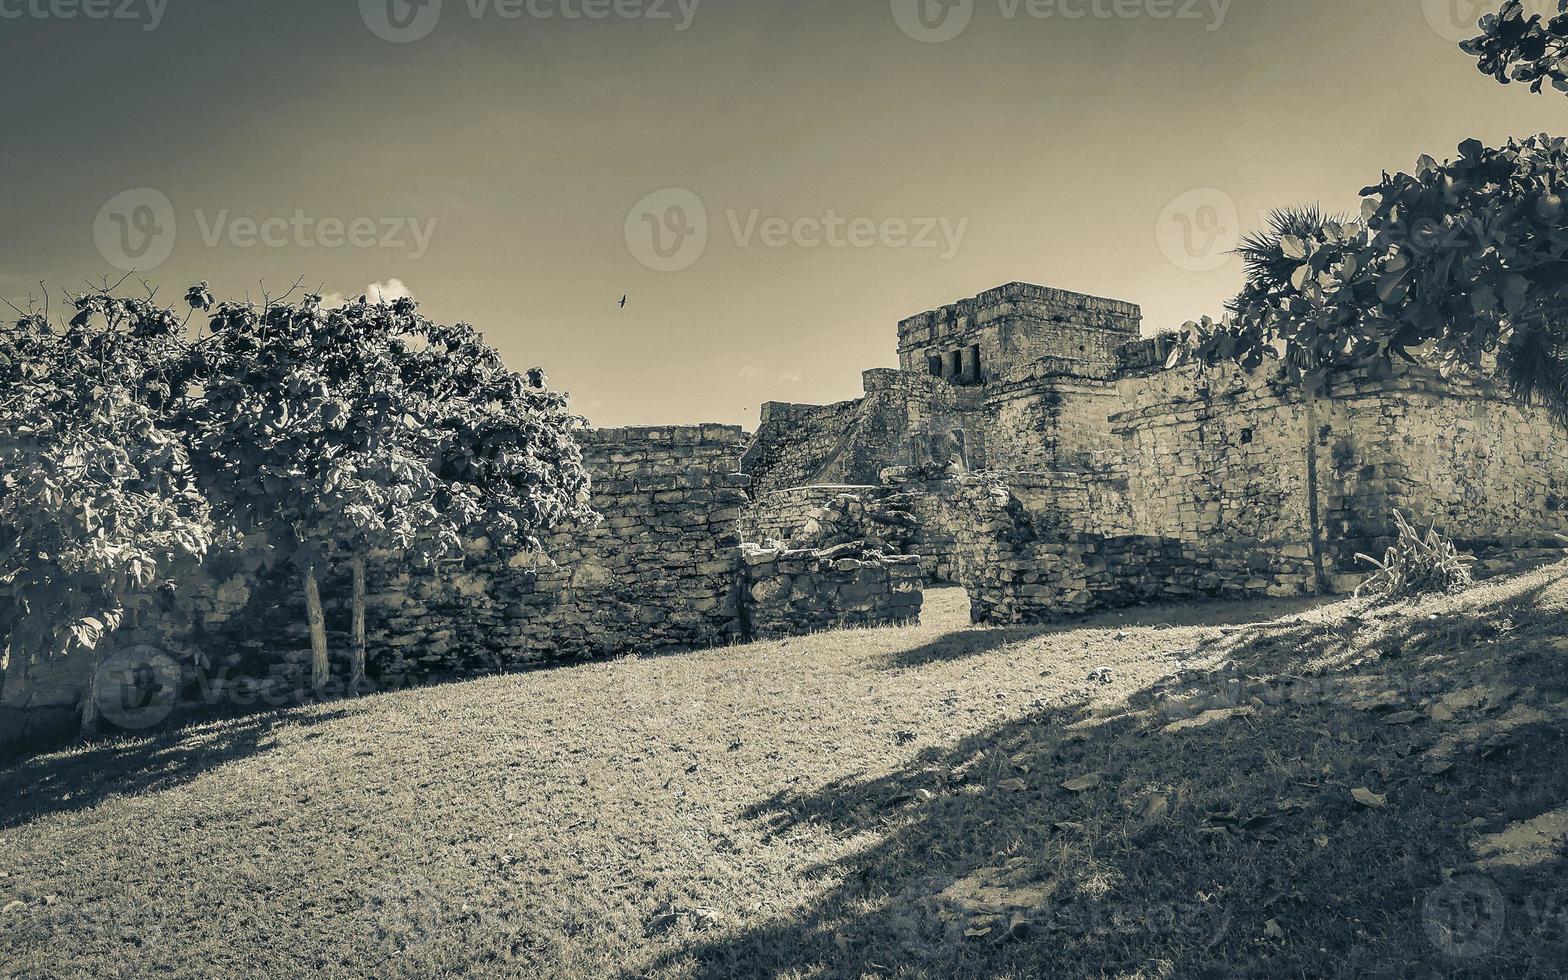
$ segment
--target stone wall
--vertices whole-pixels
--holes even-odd
[[[597,527],[565,529],[546,538],[544,555],[510,552],[483,541],[472,543],[463,562],[436,576],[385,564],[372,578],[371,610],[387,639],[371,648],[372,663],[380,674],[475,673],[509,669],[532,662],[609,654],[627,650],[707,647],[738,638],[740,632],[735,577],[748,478],[737,471],[743,436],[739,428],[709,427],[598,430],[584,435],[584,459],[593,476],[593,506],[604,518]]]
[[[950,502],[957,486],[956,479],[927,480],[912,472],[893,468],[884,475],[888,493],[884,500],[884,506],[911,515],[914,524],[907,528],[900,543],[905,552],[917,557],[928,582],[937,583],[954,583],[958,581],[955,554],[957,546],[955,522]]]
[[[792,541],[806,525],[828,505],[841,496],[846,495],[863,498],[871,495],[881,488],[872,486],[826,484],[791,488],[759,494],[743,514],[740,530],[743,541],[758,544]]]
[[[370,684],[378,690],[432,678],[467,677],[577,657],[712,646],[753,637],[754,623],[767,633],[908,621],[919,613],[917,560],[803,553],[769,569],[744,561],[739,527],[749,478],[736,471],[745,436],[738,427],[694,426],[604,430],[581,434],[585,459],[594,479],[593,504],[604,520],[592,528],[566,528],[546,536],[544,554],[507,550],[483,540],[471,542],[464,555],[433,570],[410,569],[390,556],[372,556],[367,605]],[[139,600],[126,628],[105,641],[105,651],[143,657],[120,673],[156,673],[174,711],[289,704],[308,696],[309,642],[297,572],[285,565],[271,565],[264,547],[250,546],[174,572],[157,594]],[[0,746],[45,742],[73,733],[92,659],[76,656],[33,663],[13,657],[0,685]],[[325,575],[323,589],[335,675],[345,677],[350,625],[346,571]],[[752,610],[754,590],[767,598],[761,609]],[[762,585],[784,581],[788,593]]]
[[[1271,370],[1247,373],[1228,365],[1202,371],[1186,366],[1123,378],[1117,387],[1125,408],[1110,419],[1124,458],[1133,531],[1192,541],[1217,562],[1253,565],[1259,553],[1275,556],[1265,576],[1281,592],[1311,585],[1308,445],[1316,461],[1321,546],[1332,585],[1345,586],[1366,569],[1355,557],[1358,552],[1380,555],[1393,536],[1393,509],[1433,522],[1470,547],[1535,546],[1568,529],[1568,460],[1562,432],[1542,410],[1520,406],[1486,383],[1445,380],[1415,367],[1404,367],[1388,378],[1356,373],[1336,377],[1312,407],[1313,421],[1299,391]]]
[[[1077,368],[1058,359],[1048,359],[1015,372],[985,390],[985,414],[979,426],[989,449],[988,468],[1007,471],[1079,468],[1114,443],[1109,418],[1122,404],[1113,373],[1107,368],[1090,377],[1078,372]]]
[[[973,622],[1000,624],[1047,622],[1104,608],[1117,608],[1165,598],[1233,594],[1235,588],[1194,548],[1174,539],[1137,535],[1109,535],[1085,532],[1071,525],[1055,524],[1045,515],[1030,511],[1001,477],[991,474],[962,477],[948,503],[956,539],[955,558],[958,576],[970,599]]]
[[[1183,541],[1216,565],[1229,586],[1251,593],[1288,596],[1312,591],[1317,587],[1311,558],[1306,453],[1308,434],[1306,410],[1299,393],[1275,375],[1220,366],[1203,373],[1189,367],[1126,378],[1117,384],[1124,409],[1111,417],[1110,426],[1119,443],[1131,514],[1128,531]],[[1320,488],[1330,476],[1328,452],[1321,453]]]
[[[841,548],[835,551],[766,549],[747,545],[744,561],[748,600],[745,606],[747,633],[754,638],[763,639],[817,632],[827,629],[883,626],[917,622],[922,608],[922,574],[916,557],[856,557]]]
[[[761,499],[743,521],[743,535],[749,541],[780,544],[789,547],[831,548],[846,543],[859,543],[885,554],[907,555],[916,558],[927,582],[956,583],[955,540],[948,500],[956,485],[952,480],[930,480],[911,468],[897,467],[884,471],[882,487],[806,487],[777,492]],[[751,535],[751,530],[779,532]]]
[[[864,398],[822,407],[771,402],[764,405],[760,425],[743,457],[742,468],[753,477],[757,494],[816,484],[874,484],[885,467],[919,465],[932,461],[944,464],[957,455],[973,469],[985,465],[986,450],[983,397],[980,391],[959,388],[935,378],[887,369],[874,369],[864,373]]]
[[[1387,381],[1360,375],[1341,378],[1335,386],[1336,404],[1320,434],[1331,459],[1336,482],[1328,486],[1328,532],[1344,539],[1346,547],[1379,554],[1393,532],[1385,514],[1397,506],[1420,523],[1434,522],[1474,548],[1523,547],[1556,543],[1554,535],[1568,533],[1568,449],[1563,432],[1542,408],[1522,407],[1485,381],[1446,380],[1409,368]]]
[[[821,406],[771,402],[763,403],[758,428],[744,454],[741,468],[753,478],[755,491],[759,494],[819,482],[856,482],[832,479],[828,474],[836,462],[842,458],[848,434],[854,426],[862,407],[861,399]]]

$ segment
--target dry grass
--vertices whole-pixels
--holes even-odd
[[[1112,976],[1116,977],[1466,975],[1559,976],[1568,956],[1568,893],[1563,882],[1568,574],[1561,566],[1411,607],[1226,605],[1135,612],[1065,629],[971,630],[962,622],[961,595],[934,593],[922,628],[845,633],[677,656],[627,659],[337,703],[35,758],[0,771],[0,975],[32,977],[117,976]],[[1060,784],[1094,774],[1099,783],[1073,793]]]

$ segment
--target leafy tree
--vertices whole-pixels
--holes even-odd
[[[1459,157],[1442,164],[1424,155],[1412,173],[1384,174],[1381,182],[1365,189],[1361,219],[1351,224],[1331,220],[1303,235],[1277,235],[1267,266],[1253,264],[1251,281],[1233,304],[1230,322],[1191,324],[1185,352],[1205,359],[1228,357],[1249,363],[1280,350],[1293,377],[1311,392],[1321,392],[1329,371],[1342,368],[1389,369],[1395,358],[1432,364],[1449,374],[1475,370],[1495,357],[1499,377],[1521,401],[1540,403],[1568,425],[1568,334],[1564,328],[1564,286],[1568,286],[1568,213],[1561,195],[1568,182],[1568,141],[1543,135],[1490,149],[1474,139],[1461,144]]]
[[[1559,0],[1559,15],[1546,22],[1540,14],[1527,15],[1522,0],[1507,0],[1496,14],[1486,14],[1479,23],[1481,34],[1462,43],[1462,50],[1478,59],[1478,68],[1503,84],[1526,83],[1534,93],[1540,94],[1549,81],[1558,92],[1568,93],[1568,0]]]
[[[172,561],[202,558],[214,538],[210,509],[199,486],[185,444],[171,421],[184,398],[191,375],[182,319],[148,299],[114,298],[105,290],[75,298],[75,316],[60,330],[44,314],[28,313],[0,329],[0,587],[5,607],[5,661],[25,664],[34,657],[91,650],[122,621],[128,596],[150,589]],[[92,694],[84,702],[84,728],[92,728]]]
[[[406,324],[389,314],[367,327],[351,316],[329,314],[317,305],[219,303],[209,322],[210,334],[195,346],[203,391],[188,420],[204,479],[221,519],[243,534],[262,534],[281,559],[294,563],[301,573],[312,645],[312,682],[319,690],[329,678],[329,660],[320,593],[320,577],[341,546],[398,541],[411,546],[419,525],[413,509],[429,497],[431,478],[418,453],[418,433],[407,423],[394,372],[386,362],[386,340]],[[210,297],[194,288],[189,296],[195,309],[210,307]]]
[[[581,421],[566,412],[566,397],[546,389],[541,371],[521,376],[506,369],[499,356],[472,327],[441,327],[420,316],[412,299],[377,304],[360,300],[329,311],[314,294],[297,303],[219,303],[210,315],[210,334],[195,345],[204,391],[189,419],[197,456],[219,514],[243,533],[260,533],[301,571],[313,649],[312,680],[319,689],[329,678],[328,652],[320,598],[320,578],[334,560],[347,558],[354,581],[353,681],[365,668],[365,556],[386,549],[425,565],[461,549],[465,538],[481,532],[504,544],[538,548],[538,531],[587,517],[588,482],[572,432]],[[209,295],[193,286],[193,307],[212,307]]]

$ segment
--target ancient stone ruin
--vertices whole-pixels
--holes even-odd
[[[1541,410],[1518,406],[1484,377],[1450,380],[1409,365],[1382,379],[1363,372],[1335,376],[1326,395],[1310,403],[1273,368],[1248,373],[1228,365],[1166,367],[1173,337],[1141,337],[1141,311],[1132,304],[1014,282],[899,324],[899,370],[866,371],[864,398],[827,406],[769,403],[743,461],[756,500],[744,523],[757,534],[786,538],[810,529],[826,489],[917,517],[917,527],[900,538],[935,580],[958,580],[968,589],[976,622],[1026,622],[1137,602],[1193,596],[1283,596],[1348,588],[1367,570],[1357,553],[1380,554],[1393,535],[1396,508],[1420,522],[1433,522],[1472,550],[1546,548],[1568,527],[1568,456],[1561,433]]]
[[[961,583],[978,623],[1038,622],[1107,607],[1199,596],[1289,596],[1347,587],[1359,575],[1357,552],[1377,553],[1392,535],[1395,509],[1439,525],[1471,549],[1542,549],[1568,528],[1568,458],[1561,435],[1543,412],[1517,405],[1482,378],[1449,381],[1410,366],[1386,378],[1347,373],[1311,404],[1273,371],[1166,364],[1170,338],[1143,338],[1138,306],[1016,282],[899,324],[899,368],[866,371],[864,397],[828,406],[765,404],[756,434],[721,425],[600,430],[583,435],[601,524],[554,534],[542,556],[471,541],[465,558],[429,572],[382,561],[370,569],[371,684],[383,689],[406,682],[498,672],[560,659],[712,646],[834,628],[902,624],[919,618],[924,583]],[[184,706],[289,704],[308,684],[309,643],[303,616],[276,597],[296,594],[292,573],[242,549],[173,573],[167,586],[141,603],[109,643],[113,651],[153,651],[154,664],[119,664]],[[84,658],[29,663],[14,657],[0,693],[0,746],[72,733],[91,675]],[[334,651],[347,651],[346,582],[328,581],[327,616]]]

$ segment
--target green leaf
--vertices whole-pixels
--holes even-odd
[[[1379,278],[1377,286],[1377,293],[1379,301],[1386,305],[1395,306],[1403,302],[1409,294],[1411,281],[1411,274],[1409,268],[1396,271],[1388,272]]]

